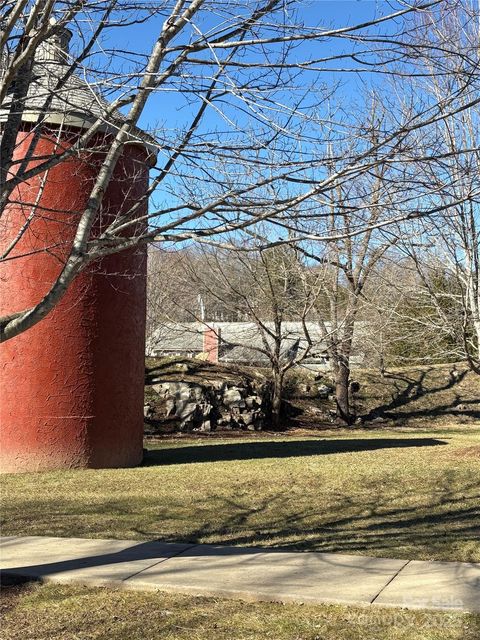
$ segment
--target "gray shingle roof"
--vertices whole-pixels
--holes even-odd
[[[109,106],[108,102],[104,100],[92,83],[74,73],[63,82],[69,68],[67,52],[61,48],[68,46],[69,37],[62,33],[54,38],[52,42],[47,41],[40,46],[36,53],[32,71],[32,77],[24,105],[22,121],[35,122],[42,111],[46,111],[45,121],[56,124],[62,124],[78,128],[88,128],[98,119],[104,120],[102,131],[114,132],[126,122],[124,116],[116,110],[106,116]],[[130,133],[130,141],[153,148],[154,140],[136,126]],[[0,121],[6,121],[11,107],[11,94],[0,107]],[[61,81],[62,86],[57,88]]]

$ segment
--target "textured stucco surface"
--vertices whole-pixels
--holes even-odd
[[[142,455],[145,309],[146,252],[140,249],[107,257],[79,275],[61,302],[45,319],[29,330],[3,344],[1,350],[2,384],[0,394],[1,468],[3,472],[86,466],[93,467],[131,466],[140,463]],[[50,170],[40,197],[41,215],[37,214],[10,257],[1,267],[2,294],[0,304],[1,314],[28,308],[40,300],[61,270],[62,261],[68,250],[101,157],[91,155],[86,158],[75,157]],[[147,186],[148,177],[144,151],[138,147],[127,147],[104,198],[99,229],[116,212],[140,199]],[[8,245],[30,213],[29,203],[34,202],[40,189],[43,175],[20,187],[14,198],[23,204],[11,205],[0,233],[2,246]],[[48,155],[54,150],[54,141],[45,136],[39,143],[36,153]],[[28,143],[28,131],[19,140],[17,156],[22,157]]]

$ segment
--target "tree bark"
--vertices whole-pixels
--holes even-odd
[[[271,412],[272,428],[276,431],[280,430],[281,426],[281,418],[283,387],[283,375],[278,372],[274,372],[273,379],[272,399]]]
[[[349,389],[350,379],[350,370],[347,359],[341,358],[336,367],[335,368],[335,388],[336,410],[336,423],[344,425],[352,425],[354,418],[350,401]]]

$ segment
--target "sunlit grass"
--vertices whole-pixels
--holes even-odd
[[[1,477],[3,535],[46,535],[163,540],[283,547],[403,558],[480,561],[480,427],[451,425],[427,431],[364,430],[323,432],[315,438],[270,437],[235,440],[167,440],[148,445],[147,466],[131,469],[66,471],[35,474],[9,475]]]
[[[265,603],[250,603],[158,593],[137,593],[48,584],[31,586],[9,596],[8,591],[4,592],[5,608],[9,609],[4,617],[0,637],[5,640],[89,640],[93,638],[113,640],[248,640],[258,639],[287,640],[375,640],[386,638],[394,640],[477,640],[480,635],[480,616],[469,614],[437,612],[417,612],[394,609],[366,608]]]

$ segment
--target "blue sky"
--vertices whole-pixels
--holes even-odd
[[[170,144],[175,145],[177,138],[176,130],[189,125],[192,117],[201,102],[198,95],[189,95],[190,86],[188,80],[171,79],[171,83],[151,98],[139,124],[148,130],[156,126],[166,142],[165,149]],[[317,0],[303,4],[299,16],[305,24],[327,28],[335,28],[358,24],[406,8],[403,2],[378,2],[374,0]],[[345,111],[347,120],[361,110],[359,105],[362,100],[360,88],[370,82],[384,83],[383,77],[364,74],[323,72],[302,72],[295,80],[296,86],[276,91],[275,98],[288,104],[296,97],[305,94],[312,80],[317,80],[323,93],[340,81],[342,86],[335,96]],[[250,110],[241,111],[243,95],[232,95],[222,107],[223,115],[211,108],[205,114],[198,134],[240,139],[243,129],[249,127],[253,131],[257,126],[263,136],[268,128],[267,123],[258,122]],[[118,29],[112,29],[104,40],[104,47],[147,54],[158,36],[163,19],[159,17],[140,25]],[[289,58],[296,61],[341,54],[358,46],[348,41],[339,39],[322,39],[297,46]],[[202,176],[215,175],[215,156],[201,151],[198,164],[186,162],[186,166],[192,177],[192,182],[197,181],[201,190]],[[152,207],[170,206],[175,202],[178,182],[174,174],[152,198]],[[128,63],[123,63],[121,56],[113,60],[110,71],[119,71],[124,64],[128,71]],[[211,26],[217,17],[207,15],[200,26],[202,31]],[[267,120],[270,115],[281,123],[286,115],[269,112],[267,105],[264,116]],[[306,93],[305,111],[317,100],[317,95]],[[377,33],[387,34],[395,27],[386,23],[376,28]],[[317,141],[312,137],[302,150],[309,153],[308,144],[312,149]],[[270,70],[262,69],[257,76],[269,78]],[[340,61],[341,66],[354,67],[356,63],[351,61]],[[249,59],[262,59],[261,53],[247,54]],[[160,164],[168,157],[168,153],[160,150]],[[204,85],[209,84],[210,67],[206,73]],[[299,153],[294,146],[292,153]]]
[[[384,15],[404,7],[400,2],[380,2],[376,0],[314,0],[303,4],[299,15],[305,23],[311,25],[321,25],[326,28],[352,25]],[[131,50],[140,53],[147,53],[155,41],[161,25],[160,16],[141,25],[109,31],[105,44],[113,48]],[[149,102],[140,123],[147,128],[157,122],[162,111],[168,106],[168,120],[172,125],[176,119],[181,124],[185,115],[188,120],[188,109],[185,110],[185,101],[181,95],[175,95],[171,90],[162,95],[162,100],[154,99]],[[332,39],[297,47],[292,57],[296,59],[329,55],[338,55],[353,46],[345,41]],[[346,88],[346,95],[354,96],[359,85],[356,76],[352,74],[339,74],[324,72],[320,81],[332,84],[340,79]],[[382,32],[388,32],[389,26],[381,27]],[[178,120],[172,110],[178,112]]]

